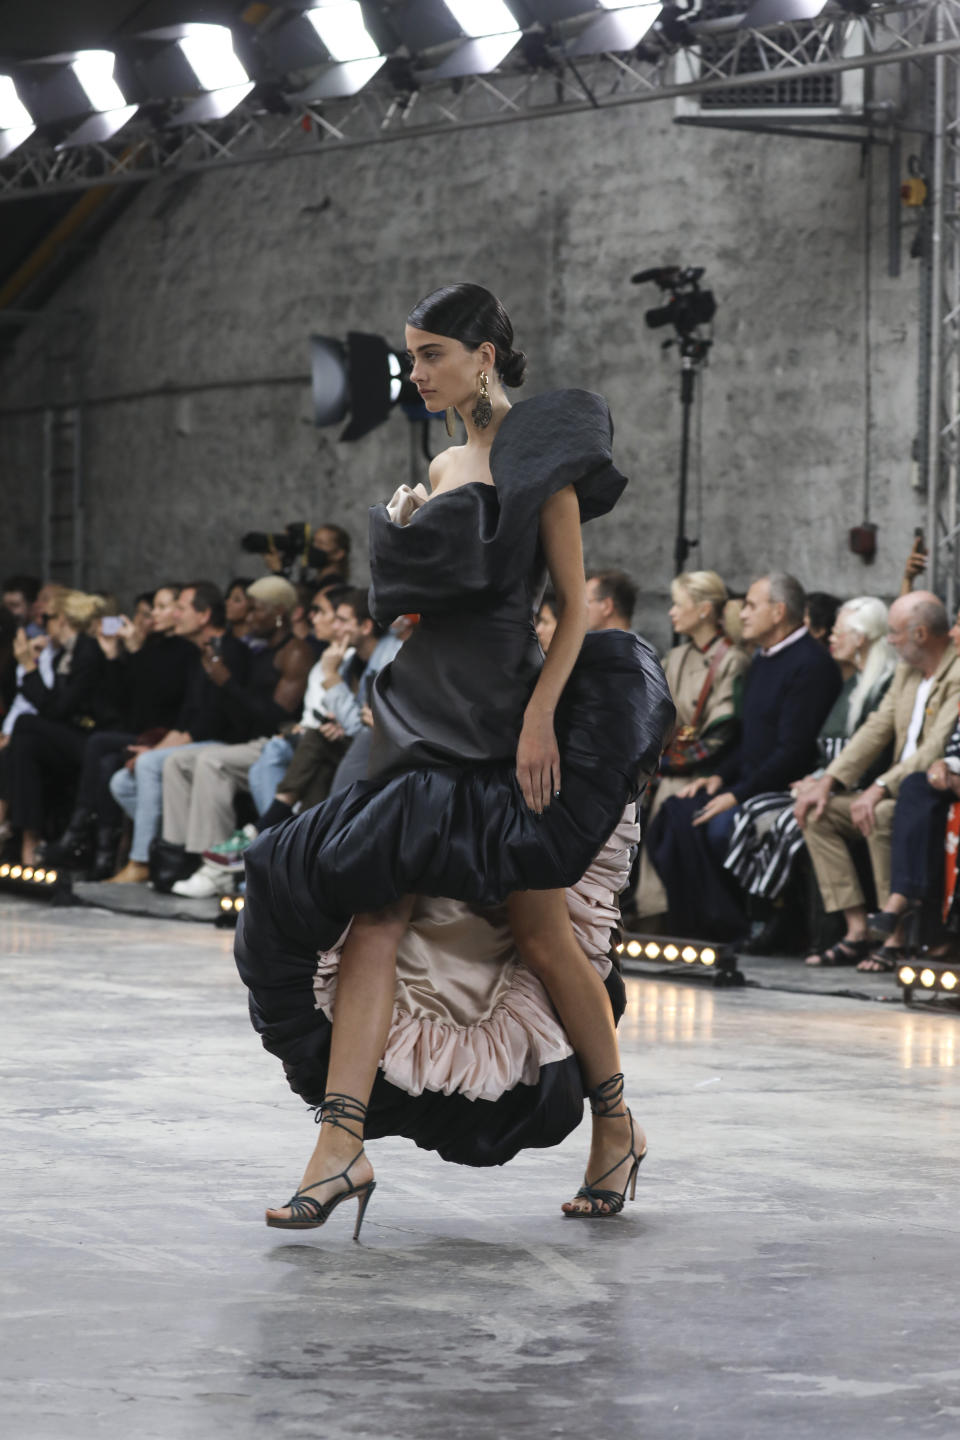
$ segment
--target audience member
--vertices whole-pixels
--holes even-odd
[[[844,676],[843,686],[822,727],[817,741],[819,770],[792,785],[789,790],[759,794],[743,803],[732,835],[725,867],[748,895],[771,901],[783,893],[805,841],[793,808],[799,791],[819,776],[868,717],[877,709],[891,684],[897,657],[887,641],[887,607],[878,598],[858,597],[840,607],[830,640],[830,652]]]
[[[624,572],[611,569],[592,573],[588,576],[586,584],[587,630],[594,631],[611,629],[630,630],[636,601],[636,586]]]
[[[221,665],[238,681],[245,677],[252,658],[249,648],[226,632],[225,604],[218,588],[209,581],[196,581],[183,587],[178,598],[174,633],[193,645],[193,657],[188,668],[184,698],[174,726],[157,743],[132,744],[128,762],[114,773],[108,785],[115,800],[133,820],[133,835],[128,862],[111,883],[143,883],[149,878],[150,845],[159,834],[161,821],[163,769],[171,753],[238,738],[235,715],[223,688],[211,678],[211,671]]]
[[[865,836],[878,900],[882,908],[890,892],[890,846],[896,798],[903,779],[912,772],[926,770],[942,754],[956,718],[960,691],[960,656],[950,644],[947,614],[939,598],[922,590],[896,599],[889,612],[889,640],[900,658],[889,690],[880,705],[826,768],[825,774],[799,791],[795,808],[827,913],[842,911],[846,922],[844,938],[826,950],[806,957],[809,965],[851,965],[865,958],[871,951],[864,895],[848,843]],[[865,773],[892,743],[895,762],[860,792],[857,788]]]
[[[16,574],[3,581],[1,603],[14,617],[30,638],[43,634],[42,624],[36,623],[32,611],[41,590],[40,581],[34,577],[22,574]]]
[[[841,602],[837,597],[827,592],[814,592],[807,592],[803,621],[810,635],[828,649]]]
[[[105,677],[106,661],[98,643],[88,632],[101,615],[98,598],[72,589],[61,592],[52,598],[46,626],[48,640],[54,651],[53,684],[47,686],[40,672],[36,641],[29,639],[23,627],[16,632],[15,655],[23,673],[22,694],[36,712],[19,714],[7,746],[4,750],[4,778],[10,826],[22,832],[21,863],[33,864],[46,827],[71,789],[82,766],[85,748],[91,731],[115,721],[116,716]]]
[[[793,576],[774,572],[753,581],[742,607],[744,639],[758,647],[745,676],[740,744],[721,758],[712,775],[698,777],[664,803],[649,831],[645,846],[667,892],[671,922],[681,933],[722,939],[739,937],[748,927],[740,890],[722,868],[739,806],[753,795],[784,788],[814,767],[817,735],[843,684],[836,664],[802,624],[805,592]]]
[[[236,577],[228,583],[225,600],[225,611],[228,633],[238,640],[244,640],[248,637],[250,628],[249,619],[251,604],[248,595],[249,586],[253,583],[252,578]]]
[[[348,532],[338,525],[322,522],[314,528],[304,553],[300,560],[299,571],[302,579],[308,580],[316,587],[347,583],[349,578],[351,540]],[[283,575],[285,570],[284,559],[275,547],[265,553],[264,560],[269,569],[277,575]]]
[[[299,716],[313,656],[311,646],[291,633],[291,615],[297,603],[296,588],[280,576],[258,579],[247,591],[251,599],[250,634],[267,645],[253,654],[243,682],[232,676],[223,659],[215,656],[204,662],[213,683],[218,686],[232,708],[235,726],[245,737],[235,743],[182,748],[167,758],[163,770],[162,832],[164,841],[197,856],[229,835],[235,826],[234,798],[239,791],[247,789],[247,775],[270,735]]]
[[[724,635],[723,618],[728,596],[723,580],[713,571],[696,571],[678,575],[671,584],[672,605],[668,614],[674,634],[686,640],[669,651],[663,663],[672,698],[677,709],[677,728],[661,759],[659,775],[650,786],[646,824],[650,824],[668,798],[681,792],[694,777],[712,773],[721,756],[738,744],[743,678],[750,659]],[[648,856],[641,851],[635,910],[638,917],[660,915],[667,911],[667,894]]]
[[[548,588],[544,593],[536,614],[536,632],[542,649],[546,655],[558,621],[556,597],[552,589]]]

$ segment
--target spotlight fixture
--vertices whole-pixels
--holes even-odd
[[[0,74],[0,160],[4,159],[29,138],[36,128],[32,117],[20,99],[13,80],[8,76]]]
[[[350,420],[338,438],[344,441],[357,440],[385,421],[396,403],[421,405],[419,394],[404,376],[404,363],[399,353],[380,336],[350,331],[345,345],[338,340],[320,336],[311,336],[312,377],[315,423],[320,427],[339,423],[349,414]]]
[[[613,0],[599,0],[605,11],[587,24],[575,41],[568,48],[568,53],[574,56],[586,56],[595,54],[631,52],[642,42],[658,19],[663,8],[662,3],[620,4]]]
[[[56,903],[70,903],[72,894],[69,874],[39,866],[34,866],[3,862],[0,866],[0,893],[10,893],[52,900]]]
[[[321,4],[304,12],[303,19],[309,22],[322,42],[334,64],[296,96],[305,103],[328,99],[348,97],[358,92],[386,64],[386,59],[367,30],[362,9],[357,0],[325,0]]]
[[[201,89],[207,93],[186,106],[173,123],[180,125],[203,123],[223,118],[234,110],[253,89],[254,85],[235,52],[232,33],[228,27],[214,24],[193,23],[183,26],[177,44]]]
[[[96,113],[89,117],[57,147],[67,149],[91,143],[104,143],[123,128],[137,112],[138,105],[129,105],[115,78],[115,55],[109,51],[80,51],[71,63],[71,69]]]
[[[960,998],[960,964],[925,958],[900,965],[897,971],[897,983],[901,988],[903,1002],[911,1006],[919,996],[933,1000],[948,998],[955,1001]]]
[[[635,974],[653,974],[645,965],[663,962],[683,973],[711,977],[717,986],[737,986],[746,983],[738,968],[737,957],[732,945],[699,941],[681,938],[667,938],[656,936],[630,935],[615,946],[616,953],[622,957],[626,970],[632,971],[631,962],[636,962]]]
[[[245,904],[244,895],[221,895],[219,903],[219,913],[215,922],[218,927],[225,928],[235,926],[239,914],[243,911]]]
[[[431,79],[457,78],[488,73],[496,68],[521,39],[521,31],[513,14],[503,0],[445,0],[445,5],[467,38],[460,44],[438,65],[428,72]]]

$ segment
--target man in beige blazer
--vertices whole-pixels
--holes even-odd
[[[943,603],[931,593],[919,591],[897,599],[889,611],[889,641],[901,659],[881,706],[858,729],[820,779],[802,783],[795,807],[827,912],[844,911],[847,928],[844,939],[823,953],[807,956],[808,965],[856,964],[873,948],[867,936],[867,913],[862,890],[847,842],[862,835],[867,841],[879,905],[883,905],[889,892],[891,836],[897,791],[902,780],[909,773],[926,770],[942,753],[957,720],[960,703],[960,655],[950,641],[949,621]],[[855,789],[860,778],[892,746],[893,762],[864,792]]]

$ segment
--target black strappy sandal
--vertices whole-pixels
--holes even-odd
[[[343,1170],[298,1190],[285,1205],[292,1213],[289,1219],[272,1218],[268,1213],[265,1221],[269,1227],[287,1229],[304,1229],[317,1228],[325,1224],[336,1207],[344,1201],[356,1197],[359,1203],[353,1239],[357,1241],[369,1201],[377,1183],[373,1180],[356,1187],[349,1178],[350,1169],[364,1153],[363,1140],[363,1126],[368,1108],[353,1097],[330,1092],[315,1110],[315,1121],[340,1128],[362,1142],[360,1149]],[[341,1177],[349,1187],[324,1203],[306,1193]],[[360,1133],[351,1128],[352,1124],[360,1127]]]
[[[619,1214],[623,1210],[628,1190],[632,1202],[635,1198],[638,1169],[647,1152],[646,1144],[639,1154],[633,1147],[632,1112],[627,1108],[615,1109],[623,1102],[624,1076],[618,1073],[588,1093],[592,1114],[600,1118],[629,1118],[631,1123],[631,1147],[625,1156],[592,1182],[586,1181],[574,1198],[589,1200],[591,1209],[564,1211],[565,1218],[575,1219],[606,1218]],[[633,1161],[623,1192],[600,1188],[601,1182],[616,1171],[628,1158]]]

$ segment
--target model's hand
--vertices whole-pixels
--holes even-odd
[[[559,751],[554,731],[552,715],[533,711],[528,707],[524,720],[518,745],[516,771],[517,779],[528,807],[537,814],[542,814],[561,787]]]
[[[873,830],[875,823],[875,812],[877,804],[884,798],[886,793],[884,789],[874,784],[856,798],[851,804],[850,813],[851,820],[864,837],[869,837]]]
[[[692,822],[694,827],[706,824],[716,816],[737,806],[738,802],[732,792],[726,791],[713,796],[696,815]]]
[[[794,808],[794,814],[799,826],[803,828],[811,816],[815,820],[819,820],[823,813],[832,791],[834,783],[832,776],[825,775],[803,787],[798,794]]]

